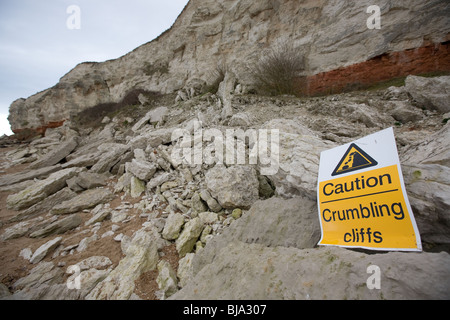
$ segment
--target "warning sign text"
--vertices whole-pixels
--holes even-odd
[[[391,166],[331,180],[319,182],[319,202],[320,216],[323,234],[320,244],[327,245],[360,246],[368,245],[372,247],[389,248],[416,248],[415,235],[403,194],[397,165]]]

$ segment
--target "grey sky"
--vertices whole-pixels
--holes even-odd
[[[10,103],[19,98],[24,98],[55,85],[60,78],[80,62],[89,61],[103,61],[120,57],[156,37],[171,26],[189,0],[21,0],[0,0],[0,135],[9,131],[9,124],[5,121]],[[66,23],[70,16],[66,11],[70,5],[76,5],[81,9],[80,29],[69,30]]]

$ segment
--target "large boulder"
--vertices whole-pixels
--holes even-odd
[[[96,163],[92,166],[91,171],[95,173],[105,173],[110,171],[112,167],[120,161],[120,157],[124,155],[130,148],[130,146],[121,144],[109,144],[107,152],[103,153]]]
[[[194,246],[201,234],[204,228],[204,226],[200,218],[194,218],[185,224],[184,228],[180,235],[176,241],[176,248],[180,257],[184,257],[188,253],[189,253],[193,250]]]
[[[429,109],[438,111],[442,113],[450,112],[450,76],[427,78],[415,76],[408,76],[405,83],[406,90],[420,106]]]
[[[143,117],[132,127],[132,131],[134,132],[138,132],[139,131],[148,124],[153,125],[161,125],[164,123],[169,109],[166,107],[159,107],[150,111]]]
[[[36,178],[46,178],[51,174],[57,171],[61,170],[61,165],[54,165],[56,166],[51,166],[38,169],[27,170],[22,172],[9,174],[4,175],[0,177],[0,187],[3,186],[11,185],[26,181],[32,180]]]
[[[130,193],[131,197],[136,198],[140,196],[146,189],[145,183],[139,179],[133,176],[131,177],[130,186]]]
[[[11,222],[20,221],[42,214],[44,212],[48,212],[58,205],[65,201],[69,200],[77,196],[76,192],[71,191],[70,188],[66,187],[59,191],[44,199],[38,203],[25,210],[19,212],[17,215],[10,219]]]
[[[169,299],[196,300],[204,299],[231,300],[273,300],[321,300],[325,299],[340,300],[371,299],[375,300],[394,299],[441,299],[446,300],[450,298],[450,255],[444,252],[438,253],[402,253],[396,252],[373,254],[368,254],[337,247],[325,247],[317,249],[305,249],[278,247],[268,247],[258,244],[247,244],[239,241],[235,241],[218,251],[215,260],[201,269],[191,281]],[[375,278],[379,276],[380,283],[377,287]]]
[[[172,142],[172,133],[177,128],[164,128],[155,130],[152,129],[142,130],[143,132],[139,135],[130,140],[130,143],[133,149],[144,149],[148,146],[155,148],[163,144],[166,144]]]
[[[49,284],[53,284],[60,281],[64,275],[64,271],[60,268],[55,268],[55,264],[52,262],[46,262],[42,261],[33,268],[30,272],[28,276],[21,278],[15,282],[12,286],[14,290],[22,290],[26,288],[35,287],[39,286],[45,283]],[[24,292],[18,291],[13,296],[14,298],[23,299]]]
[[[421,137],[408,146],[400,155],[401,164],[415,165],[420,164],[436,164],[448,167],[450,167],[450,123],[448,123],[440,130],[432,134],[421,135]]]
[[[240,165],[226,167],[222,165],[217,165],[208,171],[205,175],[207,186],[213,197],[217,199],[222,208],[228,209],[241,208],[248,209],[253,203],[259,199],[259,184],[256,171],[252,166]]]
[[[104,186],[107,184],[107,177],[105,174],[101,174],[89,172],[83,172],[78,175],[78,176],[71,179],[73,184],[75,188],[79,188],[82,190],[91,189]]]
[[[157,231],[152,230],[141,229],[134,234],[132,239],[125,251],[125,258],[122,259],[117,267],[85,297],[89,300],[125,300],[129,299],[133,292],[135,287],[135,282],[142,273],[153,270],[156,268],[159,259],[157,243],[158,235]]]
[[[450,168],[448,167],[436,164],[418,164],[414,165],[402,165],[408,195],[418,226],[422,240],[430,244],[436,244],[450,246],[450,200],[449,196],[450,192]]]
[[[157,166],[154,164],[147,161],[134,159],[130,162],[126,163],[125,168],[126,166],[126,172],[132,173],[133,175],[141,180],[145,181],[149,181],[153,176],[157,170]]]
[[[33,163],[30,167],[36,169],[47,167],[55,165],[68,156],[78,145],[78,137],[73,137],[64,141],[50,152],[41,157],[41,158]]]
[[[25,221],[20,222],[4,230],[3,234],[0,236],[0,240],[4,241],[19,238],[23,236],[35,227],[36,224],[39,223],[39,218],[35,218],[37,219],[32,219]]]
[[[29,275],[20,279],[13,284],[13,288],[17,290],[8,299],[21,300],[81,300],[94,288],[96,284],[102,281],[109,273],[112,269],[102,270],[98,270],[94,267],[87,270],[82,269],[79,274],[76,273],[64,281],[64,269],[56,266],[53,262],[41,262],[34,268],[33,268]],[[77,270],[72,269],[73,266],[69,266],[66,272],[69,273]],[[79,285],[78,290],[76,285]]]
[[[290,199],[274,198],[262,201],[257,201],[251,208],[230,230],[227,236],[229,239],[233,238],[248,243],[254,242],[264,244],[268,246],[278,246],[304,248],[311,248],[316,245],[320,237],[320,228],[318,220],[317,203],[306,198],[294,198]]]
[[[56,234],[62,234],[79,226],[82,222],[82,218],[77,214],[73,214],[61,219],[56,221],[37,230],[30,234],[30,238],[44,238]]]
[[[171,213],[168,217],[165,224],[164,228],[162,232],[162,237],[167,240],[174,240],[178,238],[180,234],[182,228],[184,224],[185,223],[184,218],[181,214],[175,213]]]
[[[405,184],[408,195],[421,236],[422,241],[432,246],[443,246],[448,249],[450,246],[450,202],[449,198],[450,190],[450,124],[447,124],[445,127],[436,133],[425,138],[418,144],[410,146],[401,156]]]
[[[30,261],[33,265],[38,263],[46,257],[46,255],[56,248],[61,243],[62,239],[62,237],[58,237],[54,239],[49,241],[41,246],[35,251],[30,260]]]
[[[194,258],[193,265],[196,273],[205,265],[212,262],[219,251],[231,242],[236,240],[247,243],[257,243],[272,247],[280,246],[302,248],[312,248],[316,245],[320,238],[320,229],[316,202],[305,198],[295,198],[286,200],[281,198],[273,198],[256,202],[249,211],[220,234],[209,241],[207,246]]]
[[[272,149],[278,148],[278,156],[271,156],[270,171],[268,178],[272,181],[276,188],[276,194],[283,197],[288,198],[299,196],[306,196],[312,199],[316,199],[316,193],[317,179],[321,152],[334,147],[335,145],[320,138],[306,127],[296,121],[284,119],[273,119],[262,125],[263,129],[279,131],[279,141],[275,140],[268,145]],[[258,169],[262,172],[266,167],[260,164]]]
[[[158,263],[157,269],[158,267],[158,276],[156,281],[159,287],[164,293],[164,298],[169,297],[178,291],[178,287],[177,274],[173,269],[168,261],[162,260]]]
[[[110,190],[106,188],[99,188],[88,190],[73,198],[69,200],[63,202],[55,206],[49,213],[57,215],[68,214],[78,212],[87,209],[92,208],[101,203],[106,203],[110,201],[114,198],[114,194]]]
[[[47,179],[37,182],[29,187],[15,194],[11,195],[7,198],[7,208],[15,210],[20,210],[25,209],[37,203],[60,190],[66,186],[66,181],[79,173],[83,170],[79,168],[69,168],[54,173],[50,175]]]

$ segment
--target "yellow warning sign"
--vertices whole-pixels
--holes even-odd
[[[340,174],[347,173],[369,167],[375,166],[379,163],[375,160],[355,144],[351,144],[349,148],[341,160],[332,174],[333,177]]]
[[[320,244],[324,244],[348,246],[366,246],[382,248],[416,248],[416,236],[403,195],[397,165],[387,167],[359,174],[352,175],[330,181],[324,181],[319,184],[321,221],[323,232],[323,237]]]
[[[382,250],[422,251],[420,236],[406,192],[400,165],[393,129],[389,128],[360,139],[352,143],[323,151],[320,160],[317,195],[318,201],[318,211],[322,234],[319,245],[333,245],[346,247]]]

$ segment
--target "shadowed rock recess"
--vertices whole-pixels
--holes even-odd
[[[450,299],[450,113],[449,8],[446,1],[411,1],[403,7],[389,0],[379,1],[383,28],[371,31],[367,26],[369,1],[257,1],[243,0],[225,1],[191,0],[173,25],[158,38],[117,59],[101,63],[82,63],[62,77],[58,85],[11,104],[9,120],[21,143],[1,139],[0,164],[0,299],[360,299]],[[321,234],[317,206],[317,177],[321,152],[389,127],[394,128],[406,189],[422,240],[423,253],[383,252],[317,246]],[[269,96],[262,92],[252,71],[267,50],[287,41],[302,56],[304,68],[296,73],[294,95]],[[379,266],[380,288],[369,288],[368,266]]]

